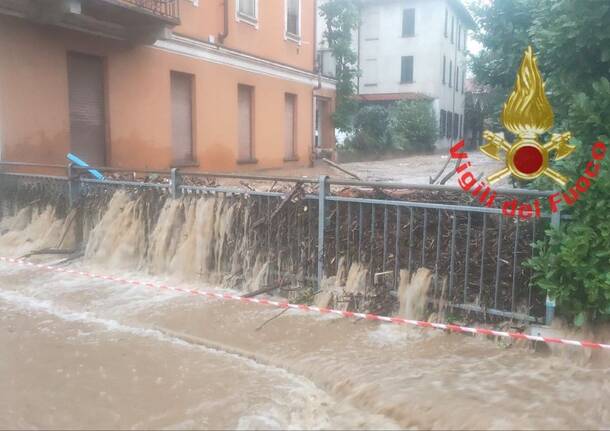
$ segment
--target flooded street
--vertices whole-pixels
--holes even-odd
[[[579,350],[545,356],[520,347],[507,348],[485,339],[366,322],[315,316],[291,310],[270,321],[279,311],[255,305],[222,302],[58,274],[1,263],[0,268],[0,334],[3,347],[0,364],[0,427],[5,428],[303,428],[494,428],[606,428],[610,423],[610,371],[608,358],[589,362]],[[129,277],[153,280],[143,274],[129,273]]]

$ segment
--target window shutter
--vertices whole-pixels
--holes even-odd
[[[296,95],[287,93],[285,96],[285,158],[289,160],[291,159],[295,159],[297,154],[296,149],[296,102],[297,98]]]
[[[409,83],[413,82],[413,56],[403,56],[401,64],[401,83]]]
[[[404,9],[403,12],[403,18],[402,37],[410,37],[414,36],[415,32],[415,9]]]
[[[238,90],[238,161],[252,161],[254,157],[253,153],[252,136],[252,98],[253,88],[245,85],[239,85]]]
[[[174,162],[189,162],[193,161],[193,115],[192,86],[193,76],[188,74],[176,72],[171,72],[172,126],[172,150]]]

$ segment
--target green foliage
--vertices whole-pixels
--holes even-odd
[[[567,317],[574,318],[576,322],[585,316],[592,321],[610,321],[610,179],[609,174],[610,164],[607,158],[603,163],[599,178],[593,182],[591,187],[571,209],[572,220],[565,223],[558,229],[549,229],[547,239],[536,244],[537,254],[527,264],[535,270],[535,283],[556,299],[560,311]],[[572,177],[577,177],[576,169]]]
[[[391,107],[389,111],[389,132],[391,140],[394,146],[404,150],[416,152],[429,152],[433,150],[435,141],[438,135],[437,121],[430,102],[422,100],[423,101],[402,101],[398,102]]]
[[[496,0],[492,3],[473,4],[472,9],[480,31],[474,34],[474,38],[484,46],[477,57],[472,58],[471,67],[478,83],[505,90],[512,88],[517,70],[524,51],[531,42],[528,33],[533,21],[532,12],[532,5],[535,0]]]
[[[591,146],[599,138],[609,144],[610,130],[610,32],[610,2],[599,0],[580,1],[576,0],[496,0],[490,4],[476,7],[474,11],[482,31],[478,38],[485,47],[473,61],[472,67],[479,83],[493,86],[498,92],[508,94],[511,90],[520,59],[526,46],[532,44],[537,53],[540,68],[546,80],[546,88],[555,113],[556,131],[571,131],[574,137],[572,143],[577,145],[577,152],[561,163],[559,169],[575,180],[580,176],[591,157]],[[546,239],[536,244],[537,254],[528,264],[535,270],[535,284],[556,298],[559,309],[563,314],[574,318],[575,323],[582,323],[584,315],[591,320],[610,320],[610,164],[608,155],[597,179],[577,203],[562,210],[573,218],[563,223],[560,228],[548,230]],[[549,188],[550,182],[544,180],[535,182],[535,186]],[[494,111],[499,112],[501,107],[499,102]]]
[[[359,12],[357,0],[330,0],[320,6],[321,15],[325,19],[326,27],[324,36],[336,60],[336,109],[333,117],[336,129],[349,133],[352,129],[352,119],[358,107],[358,103],[353,97],[356,93],[356,79],[359,74],[357,53],[352,49],[352,32],[358,27],[359,19]]]
[[[354,135],[347,142],[348,148],[362,152],[383,152],[391,149],[391,143],[387,132],[388,124],[388,111],[385,107],[377,105],[365,105],[360,108],[354,118]]]

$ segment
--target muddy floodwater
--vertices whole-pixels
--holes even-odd
[[[607,428],[610,424],[610,369],[606,360],[593,361],[580,354],[539,355],[525,348],[508,348],[484,339],[329,317],[321,317],[290,311],[270,321],[279,311],[259,306],[210,300],[44,272],[3,263],[0,271],[0,428],[238,428],[242,429],[359,428],[496,428]],[[149,279],[145,275],[132,273],[127,276]]]
[[[496,340],[295,311],[283,311],[263,306],[190,295],[0,262],[0,428],[89,429],[581,429],[610,428],[610,354],[566,347],[540,352],[525,344],[510,345]],[[85,255],[62,266],[109,275],[199,289],[219,289],[222,284],[201,280],[218,263],[209,256],[234,256],[235,239],[227,240],[232,207],[209,200],[167,201],[154,228],[147,231],[140,212],[127,194],[117,193],[87,232]],[[71,238],[67,224],[50,208],[24,208],[0,221],[0,256],[20,257]],[[233,262],[247,269],[254,283],[267,264]],[[46,255],[28,258],[58,266],[63,257]],[[413,292],[406,296],[416,299],[426,294]]]

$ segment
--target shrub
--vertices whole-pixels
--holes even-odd
[[[585,321],[610,321],[610,152],[603,162],[599,175],[587,192],[571,207],[566,209],[572,218],[561,225],[559,229],[551,229],[547,232],[548,238],[536,244],[537,256],[531,259],[527,264],[535,270],[535,284],[557,300],[558,309],[565,316],[574,319],[575,324],[581,324]],[[573,179],[579,178],[591,156],[591,145],[600,137],[608,146],[610,133],[610,83],[604,78],[592,84],[593,91],[588,95],[581,93],[577,94],[570,105],[569,124],[574,135],[580,139],[577,152],[569,158],[564,167]]]
[[[349,149],[365,152],[383,152],[389,150],[391,147],[387,132],[388,124],[388,112],[385,107],[376,105],[363,105],[358,111],[354,118],[354,135],[346,142]]]
[[[430,101],[400,101],[394,105],[389,109],[388,118],[389,133],[393,146],[405,150],[415,152],[431,152],[434,148],[434,144],[438,135],[437,122]]]

